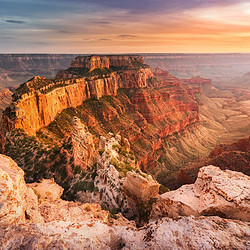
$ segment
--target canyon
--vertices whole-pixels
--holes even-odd
[[[105,55],[77,56],[69,63],[69,54],[65,71],[60,68],[56,75],[49,66],[47,73],[55,76],[54,80],[43,76],[33,76],[15,89],[6,85],[1,89],[0,153],[6,154],[0,156],[0,239],[0,248],[15,248],[21,246],[31,249],[63,247],[77,249],[85,248],[136,249],[174,248],[178,249],[227,248],[232,247],[243,249],[249,247],[249,205],[249,152],[250,114],[248,108],[249,95],[247,84],[237,87],[217,83],[217,88],[210,79],[197,76],[178,78],[160,67],[152,68],[146,64],[143,57],[138,55]],[[36,65],[34,59],[25,63],[17,56],[12,65]],[[49,57],[37,56],[37,60],[50,60]],[[62,60],[59,55],[52,60]],[[247,73],[243,79],[249,79]]]
[[[42,77],[34,77],[16,89],[12,103],[4,112],[1,124],[2,128],[1,143],[3,152],[14,158],[20,166],[26,165],[24,160],[19,157],[15,145],[19,137],[13,138],[16,134],[15,129],[22,129],[30,136],[35,136],[38,144],[45,150],[49,150],[48,146],[54,148],[63,146],[68,139],[72,137],[73,146],[72,152],[66,149],[61,151],[66,156],[66,166],[67,174],[71,178],[74,166],[79,165],[84,169],[91,166],[80,159],[85,155],[79,153],[79,145],[75,142],[72,122],[74,117],[78,117],[93,137],[96,152],[98,151],[100,135],[105,136],[109,133],[119,134],[128,139],[132,150],[136,156],[140,169],[156,177],[159,182],[172,189],[180,186],[181,182],[177,183],[179,170],[185,168],[186,164],[202,157],[208,157],[214,146],[219,142],[223,142],[237,140],[249,135],[249,115],[230,91],[217,89],[212,84],[211,80],[198,77],[187,79],[179,79],[159,68],[152,69],[144,63],[143,57],[134,55],[110,56],[99,56],[95,55],[84,57],[78,56],[72,62],[68,69],[59,71],[55,79],[49,79]],[[27,166],[38,168],[39,162],[33,159],[29,159]],[[20,149],[24,156],[28,150],[24,145]],[[54,165],[53,161],[46,159],[45,165]],[[197,176],[198,167],[193,173],[188,175]],[[65,181],[55,178],[60,184]],[[85,156],[94,154],[87,151]],[[90,160],[92,165],[97,160]],[[74,159],[73,164],[70,157]]]

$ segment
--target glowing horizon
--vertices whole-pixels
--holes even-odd
[[[0,36],[0,53],[59,53],[86,54],[99,53],[103,54],[126,53],[250,53],[250,3],[246,1],[223,0],[219,2],[214,0],[203,1],[192,0],[188,1],[182,0],[141,0],[135,1],[129,0],[125,2],[118,0],[109,0],[105,1],[97,0],[75,0],[71,1],[65,0],[60,1],[36,0],[0,0],[1,7],[0,12],[1,17]]]

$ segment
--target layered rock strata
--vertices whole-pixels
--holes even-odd
[[[46,126],[52,122],[58,113],[67,108],[80,106],[84,101],[91,98],[98,99],[103,96],[106,95],[116,96],[118,88],[130,88],[132,87],[139,88],[147,86],[147,79],[153,75],[149,66],[145,66],[140,62],[141,58],[137,59],[132,57],[112,58],[111,56],[111,65],[119,65],[123,63],[127,65],[131,65],[132,68],[120,72],[111,70],[104,74],[97,72],[96,74],[85,77],[77,75],[77,78],[72,78],[72,74],[65,78],[69,77],[72,79],[62,79],[52,80],[37,76],[24,83],[17,89],[13,99],[13,103],[8,107],[4,113],[3,122],[4,123],[3,130],[11,128],[23,128],[28,134],[33,135],[41,128]],[[104,63],[104,57],[99,57],[98,61],[95,57],[81,57],[78,67],[73,61],[74,68],[80,67],[84,65],[88,62],[90,65],[90,69],[100,69],[105,66],[109,66]],[[137,62],[136,67],[133,66],[133,60]]]

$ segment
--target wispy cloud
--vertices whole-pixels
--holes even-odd
[[[58,30],[58,33],[66,34],[71,33],[70,31],[66,30]]]
[[[0,39],[6,40],[10,40],[14,39],[14,37],[6,36],[2,36],[4,37],[0,37]]]
[[[136,0],[54,0],[0,0],[1,4],[0,13],[1,19],[0,31],[1,37],[0,52],[16,51],[20,48],[24,51],[33,51],[88,53],[110,52],[119,53],[147,51],[152,52],[172,52],[199,50],[227,51],[237,49],[250,52],[249,38],[250,34],[250,4],[248,0]]]
[[[127,34],[122,34],[117,37],[124,38],[135,38],[139,36]]]
[[[5,20],[5,22],[15,24],[23,24],[27,22],[22,20],[17,20],[9,19],[7,20]]]
[[[104,38],[100,38],[102,39],[99,39],[99,41],[111,41],[111,39]]]
[[[95,24],[111,24],[111,22],[105,21],[95,21],[91,23]]]

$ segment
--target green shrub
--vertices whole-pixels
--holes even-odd
[[[164,193],[169,192],[169,189],[163,185],[161,184],[159,188],[159,194],[163,194]]]
[[[99,155],[102,156],[103,152],[104,154],[105,149],[103,148],[99,150]]]
[[[112,157],[109,163],[115,167],[115,168],[119,168],[119,163],[116,158]]]

